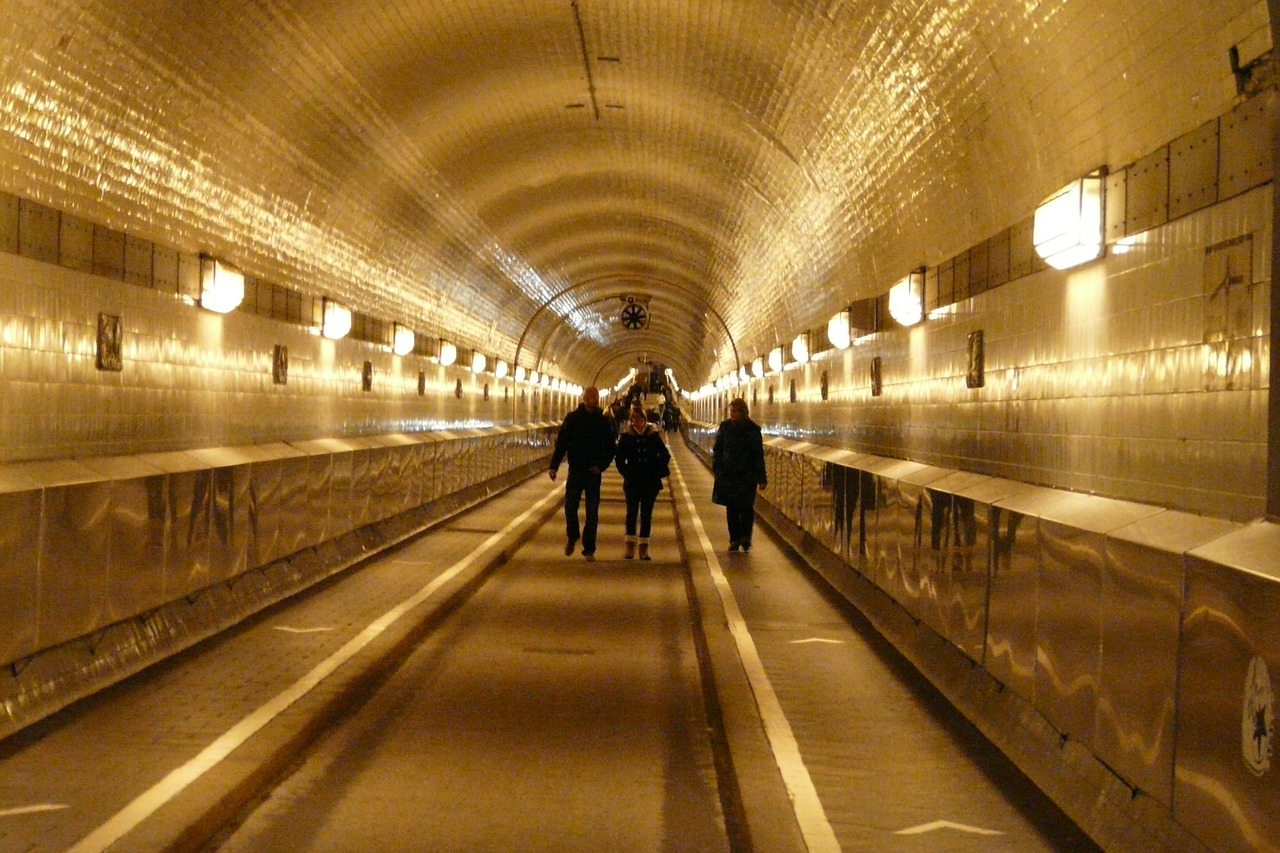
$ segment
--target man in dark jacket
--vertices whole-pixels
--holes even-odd
[[[585,524],[581,529],[582,555],[593,561],[596,545],[602,473],[612,461],[615,453],[615,430],[607,416],[600,409],[598,388],[589,387],[584,390],[581,405],[566,416],[558,432],[549,472],[550,479],[555,481],[561,461],[567,456],[569,468],[565,486],[566,541],[565,556],[571,555],[580,535],[578,511],[584,494],[586,498]]]
[[[743,398],[735,398],[729,405],[729,418],[719,425],[713,448],[713,502],[725,506],[730,545],[729,551],[750,550],[754,523],[754,506],[757,490],[765,488],[767,481],[761,428],[749,418],[748,406]]]

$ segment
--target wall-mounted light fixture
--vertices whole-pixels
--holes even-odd
[[[487,366],[487,358],[485,354],[476,350],[473,354],[470,368],[473,373],[480,373],[484,372]]]
[[[1104,252],[1104,191],[1106,168],[1101,168],[1077,180],[1047,197],[1036,209],[1033,225],[1033,241],[1037,254],[1048,264],[1056,269],[1063,270],[1100,258]]]
[[[903,326],[912,326],[923,320],[923,310],[924,270],[920,269],[910,273],[891,288],[889,292],[889,311],[894,320]]]
[[[439,363],[444,366],[451,366],[457,361],[457,349],[455,344],[441,339],[439,355]]]
[[[500,359],[496,361],[494,372],[496,377],[500,379],[505,378],[509,373],[510,369],[508,363]]]
[[[808,333],[802,333],[791,342],[791,353],[793,360],[797,363],[802,365],[808,363],[810,359],[810,352],[808,338]]]
[[[759,378],[765,376],[765,369],[763,357],[757,357],[752,362],[750,368],[751,376]]]
[[[847,309],[843,309],[832,316],[828,322],[827,331],[828,338],[832,345],[838,349],[846,349],[852,344],[852,338],[849,313]]]
[[[531,370],[528,375],[528,381],[530,385],[536,386],[539,384],[540,376],[539,372],[536,370]]]
[[[236,268],[214,258],[202,255],[200,259],[201,269],[201,288],[200,307],[219,313],[227,313],[240,306],[245,294],[244,274]]]
[[[743,383],[750,381],[751,376],[746,365],[740,365],[740,366],[737,372],[737,383]]]
[[[393,338],[392,349],[395,354],[401,356],[407,355],[413,351],[416,344],[416,336],[413,330],[399,323],[393,323]]]
[[[782,347],[776,347],[768,353],[768,367],[771,372],[777,372],[781,371],[784,365],[784,359]]]
[[[527,377],[527,369],[522,365],[516,365],[514,372],[514,379],[518,382],[524,382]]]
[[[352,313],[350,309],[331,299],[324,297],[323,302],[323,308],[321,332],[324,337],[333,340],[341,339],[349,333],[352,327]]]

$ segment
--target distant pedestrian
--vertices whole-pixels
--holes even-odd
[[[754,505],[758,489],[764,489],[767,483],[761,428],[749,418],[748,406],[744,399],[736,398],[729,403],[729,418],[720,423],[713,446],[713,502],[726,507],[726,517],[731,551],[750,550],[754,523]]]
[[[619,438],[615,459],[617,468],[622,476],[626,508],[624,558],[631,559],[638,555],[641,560],[650,560],[649,550],[653,509],[664,478],[669,476],[670,453],[662,437],[661,430],[648,419],[643,409],[637,406],[631,410],[629,424]]]
[[[558,432],[549,471],[550,480],[555,481],[561,461],[568,457],[568,474],[565,485],[566,556],[571,556],[580,537],[583,557],[593,561],[596,548],[602,473],[612,461],[615,453],[615,433],[609,419],[600,409],[598,388],[589,387],[584,390],[581,405],[566,416]],[[580,528],[578,511],[585,494],[585,525]]]

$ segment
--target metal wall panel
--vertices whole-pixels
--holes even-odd
[[[47,647],[84,635],[105,624],[110,590],[109,555],[111,528],[111,482],[88,482],[46,487],[43,507],[44,523],[41,530],[38,645]]]
[[[234,577],[249,568],[249,556],[256,548],[256,532],[253,527],[251,485],[251,474],[248,466],[237,465],[217,468],[212,471],[210,568],[213,580],[224,580]]]
[[[1039,523],[1041,555],[1036,598],[1036,679],[1035,707],[1063,733],[1092,747],[1095,735],[1101,662],[1102,576],[1105,533],[1160,512],[1157,507],[1118,501],[1075,493],[1065,493],[1042,509]]]
[[[0,525],[0,587],[4,592],[0,599],[0,661],[7,662],[18,659],[36,647],[38,626],[39,541],[36,534],[39,530],[43,493],[34,483],[24,478],[0,475],[0,517],[6,521]]]
[[[114,622],[160,606],[166,601],[167,556],[166,552],[167,498],[167,475],[156,475],[114,480],[111,505],[108,607],[106,618]]]
[[[327,503],[328,473],[327,468],[315,465],[316,457],[299,455],[280,460],[280,489],[278,493],[279,507],[276,515],[278,526],[273,549],[263,546],[262,561],[268,563],[323,542],[324,522],[328,512]],[[311,476],[319,481],[318,492],[319,500],[313,502]],[[321,519],[318,525],[312,515],[319,515]]]
[[[19,207],[18,197],[8,193],[0,192],[0,252],[11,254],[17,254],[19,250],[19,237],[18,233]]]
[[[1275,698],[1280,668],[1280,584],[1276,556],[1280,552],[1280,525],[1258,522],[1189,552],[1178,692],[1178,731],[1175,764],[1174,817],[1214,851],[1280,850],[1280,767],[1275,747]]]
[[[249,512],[249,522],[253,533],[248,546],[246,566],[257,566],[269,563],[280,550],[280,540],[284,509],[283,502],[283,473],[281,459],[256,461],[250,465]]]
[[[1273,179],[1274,171],[1272,148],[1269,131],[1271,120],[1268,114],[1273,97],[1255,97],[1244,102],[1222,117],[1221,126],[1219,189],[1219,199],[1226,199]]]
[[[939,487],[956,481],[956,501],[972,501],[973,544],[971,549],[965,548],[953,557],[954,568],[949,579],[949,590],[944,599],[943,622],[946,628],[945,636],[973,660],[982,664],[986,660],[988,643],[988,612],[996,557],[1011,561],[1008,553],[999,548],[1000,521],[1004,520],[1006,532],[1013,522],[994,507],[995,503],[1030,489],[1026,484],[1000,478],[984,478],[965,486],[959,479],[968,475],[955,475],[946,481],[940,481]],[[965,528],[965,511],[961,511],[961,523],[957,525],[957,531]],[[956,535],[952,541],[968,541],[968,532],[963,537]]]
[[[1168,221],[1168,147],[1164,146],[1136,163],[1128,169],[1126,233],[1135,234],[1163,224]]]
[[[993,541],[985,664],[990,674],[1029,702],[1034,702],[1036,681],[1036,634],[1037,586],[1042,556],[1038,536],[1038,515],[1053,502],[1061,498],[1061,493],[1037,488],[1025,490],[1002,500],[992,507],[991,522]]]
[[[1170,511],[1162,512],[1109,533],[1106,538],[1102,582],[1100,693],[1094,751],[1128,783],[1142,790],[1169,808],[1173,803],[1173,762],[1176,718],[1178,645],[1180,636],[1185,552],[1231,532],[1238,524]]]
[[[958,493],[988,478],[982,475],[956,472],[941,478],[930,485],[927,494],[929,513],[925,556],[921,569],[927,571],[934,590],[933,603],[925,618],[939,633],[973,659],[980,661],[985,638],[985,616],[989,574],[984,551],[977,551],[978,535],[977,506],[974,500]]]
[[[373,473],[376,469],[376,464],[372,458],[373,450],[366,446],[354,450],[351,454],[350,490],[347,496],[347,504],[349,515],[349,527],[344,533],[357,529],[368,522],[372,500]]]
[[[951,470],[928,466],[900,478],[900,489],[903,494],[910,492],[913,496],[914,506],[910,560],[903,563],[901,578],[904,593],[912,602],[907,609],[939,633],[943,633],[940,598],[942,578],[938,557],[947,532],[946,511],[952,502],[949,495],[941,495],[929,486],[955,473]]]
[[[1208,206],[1218,200],[1218,176],[1219,148],[1218,121],[1214,119],[1169,144],[1169,218],[1174,219]]]
[[[172,473],[168,474],[166,510],[169,514],[166,553],[168,572],[166,580],[166,599],[171,600],[180,595],[189,594],[212,583],[212,529],[213,471],[208,469]]]
[[[900,478],[925,468],[922,464],[898,460],[880,460],[866,466],[876,480],[877,537],[871,576],[873,582],[891,595],[902,588],[904,567],[910,565],[913,573],[917,549],[914,541],[920,489],[913,484],[907,484],[905,493]]]

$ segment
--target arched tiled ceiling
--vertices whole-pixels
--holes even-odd
[[[185,0],[0,0],[0,188],[169,245],[218,253],[265,277],[510,358],[523,336],[570,380],[589,382],[599,365],[633,349],[676,364],[698,383],[731,368],[735,347],[748,359],[818,324],[850,300],[881,292],[907,269],[945,259],[1026,216],[1045,193],[1101,164],[1121,166],[1227,110],[1235,98],[1226,51],[1267,24],[1266,0],[857,0]],[[623,331],[610,300],[640,282],[655,312],[643,334]]]

